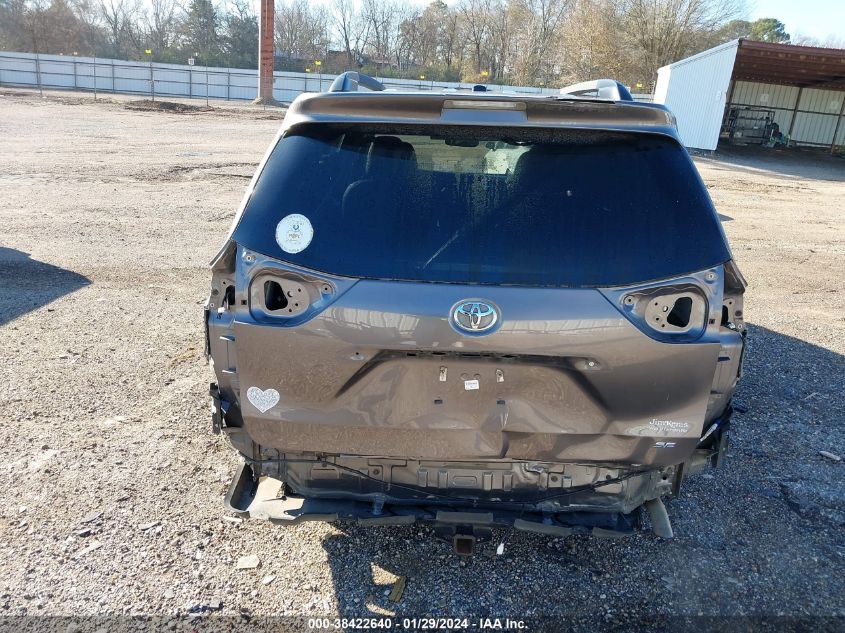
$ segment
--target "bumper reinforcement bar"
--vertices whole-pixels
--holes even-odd
[[[304,497],[287,493],[279,480],[269,477],[261,477],[256,480],[249,464],[242,463],[235,475],[225,498],[225,506],[230,511],[253,518],[268,520],[279,525],[293,525],[308,521],[352,521],[363,526],[396,526],[426,523],[433,525],[437,536],[453,543],[456,547],[469,548],[469,538],[481,541],[489,539],[492,528],[509,528],[556,537],[564,537],[574,534],[591,534],[598,537],[621,537],[636,533],[638,525],[633,515],[608,514],[603,517],[608,524],[614,523],[614,527],[579,524],[573,525],[566,522],[567,513],[547,514],[535,512],[504,511],[462,507],[460,498],[455,500],[455,505],[447,508],[421,505],[377,504],[351,499]]]

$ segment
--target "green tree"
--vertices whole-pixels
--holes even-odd
[[[233,10],[224,18],[225,30],[223,41],[223,47],[227,66],[241,68],[256,68],[258,63],[258,47],[259,27],[258,18],[251,10],[248,3],[244,0],[237,0],[233,5]]]
[[[199,63],[206,65],[213,65],[221,62],[221,51],[220,18],[211,0],[191,0],[183,26],[184,34],[184,44],[187,54],[198,53],[200,57]]]
[[[735,19],[728,22],[717,30],[716,36],[716,40],[720,43],[742,38],[749,38],[751,31],[752,23],[748,21],[740,19]]]
[[[749,38],[753,40],[778,43],[790,43],[790,35],[785,30],[785,24],[774,18],[762,18],[753,22],[750,26]]]

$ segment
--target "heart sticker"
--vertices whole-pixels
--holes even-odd
[[[278,391],[274,389],[263,390],[254,386],[247,389],[247,398],[252,405],[262,413],[266,412],[273,407],[279,402],[280,396]]]

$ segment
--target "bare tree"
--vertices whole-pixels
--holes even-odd
[[[492,80],[502,81],[507,67],[511,60],[514,17],[512,9],[501,0],[495,0],[488,15],[489,31],[489,42],[490,76]]]
[[[299,0],[278,0],[276,11],[276,51],[288,58],[290,67],[299,68],[321,58],[324,70],[334,72],[358,66],[369,67],[370,72],[414,76],[422,72],[433,78],[479,80],[483,71],[489,71],[489,81],[531,84],[572,82],[591,77],[612,76],[632,84],[652,82],[657,68],[741,34],[755,24],[741,19],[744,0],[456,0],[454,4],[432,0],[424,8],[411,4],[411,0],[333,0],[328,4]],[[0,0],[0,48],[61,53],[77,52],[134,59],[146,48],[152,48],[157,59],[181,60],[203,47],[206,61],[221,60],[249,67],[255,57],[255,17],[247,0]],[[795,34],[793,42],[831,46],[843,44],[833,36],[823,43]],[[330,46],[343,54],[329,56]]]
[[[85,43],[80,45],[78,49],[81,54],[91,55],[96,53],[102,49],[106,41],[105,34],[101,26],[101,20],[97,6],[93,0],[73,0],[74,13],[79,23],[79,28],[81,32],[81,36]]]
[[[400,6],[392,0],[363,0],[362,9],[363,15],[369,26],[368,51],[374,58],[377,64],[388,64],[395,50],[394,45],[398,41],[399,29]]]
[[[458,11],[448,10],[444,18],[439,41],[439,49],[441,58],[446,70],[447,74],[451,74],[453,67],[457,66],[459,69],[462,64],[465,42],[462,29],[461,16]]]
[[[395,52],[396,66],[401,73],[404,64],[422,65],[421,60],[421,53],[423,34],[421,26],[421,15],[416,11],[412,10],[412,12],[403,18],[399,24],[399,35]]]
[[[146,35],[150,44],[154,50],[164,51],[175,43],[178,27],[177,4],[175,0],[148,0],[149,9],[145,12],[144,19],[146,26]]]
[[[31,46],[31,39],[28,32],[27,15],[28,9],[24,0],[10,0],[4,1],[0,0],[0,50],[25,51],[29,50]]]
[[[365,43],[369,33],[369,23],[360,12],[356,11],[353,0],[335,0],[332,18],[335,35],[346,53],[347,61],[347,67],[351,68],[359,64]]]
[[[37,54],[45,51],[45,41],[48,31],[46,13],[48,5],[45,0],[35,0],[28,5],[24,4],[23,9],[23,22],[32,45],[32,50]]]
[[[405,57],[411,62],[421,67],[433,67],[437,62],[438,46],[440,22],[438,14],[441,6],[447,6],[440,2],[434,2],[422,12],[414,11],[404,19],[400,25],[400,46],[405,49]]]
[[[616,0],[576,0],[571,13],[562,28],[562,35],[557,56],[560,73],[555,73],[555,78],[564,84],[573,83],[592,78],[611,77],[634,83],[640,79],[645,79],[632,69],[630,47],[620,35],[623,20]]]
[[[277,5],[275,15],[275,32],[276,48],[289,59],[310,61],[324,58],[328,48],[329,36],[328,32],[329,18],[325,9],[320,6],[312,7],[307,0],[294,0],[288,4]]]
[[[556,62],[553,52],[558,49],[558,42],[561,36],[561,27],[564,19],[572,5],[572,0],[514,0],[513,7],[516,22],[520,25],[516,40],[516,55],[514,61],[514,73],[518,81],[525,83],[531,83],[548,78]]]
[[[137,33],[136,25],[138,21],[140,5],[139,0],[100,0],[100,13],[109,35],[109,43],[112,55],[117,58],[127,58],[132,48],[136,53]]]
[[[680,59],[693,52],[698,35],[716,31],[720,26],[741,14],[742,10],[741,0],[624,0],[626,32],[637,50],[636,63],[641,74],[646,77],[653,77],[659,67]]]
[[[826,48],[845,48],[845,36],[830,33],[824,40],[819,43],[820,46]]]
[[[418,23],[419,41],[416,56],[421,65],[434,68],[439,62],[439,48],[441,40],[441,32],[444,27],[444,19],[449,10],[448,6],[441,0],[435,0],[419,15]]]
[[[102,41],[98,36],[97,29],[90,24],[94,20],[87,2],[82,0],[0,0],[0,49],[39,52],[37,53],[91,54]]]
[[[474,64],[473,69],[476,75],[482,71],[484,64],[487,40],[490,32],[488,17],[490,9],[490,0],[464,0],[458,8],[463,20],[463,29],[468,43],[472,51]]]

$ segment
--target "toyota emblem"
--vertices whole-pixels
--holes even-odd
[[[452,312],[452,321],[457,328],[468,333],[480,334],[488,331],[496,325],[499,320],[499,312],[493,305],[487,302],[474,300],[464,300],[455,305]]]

